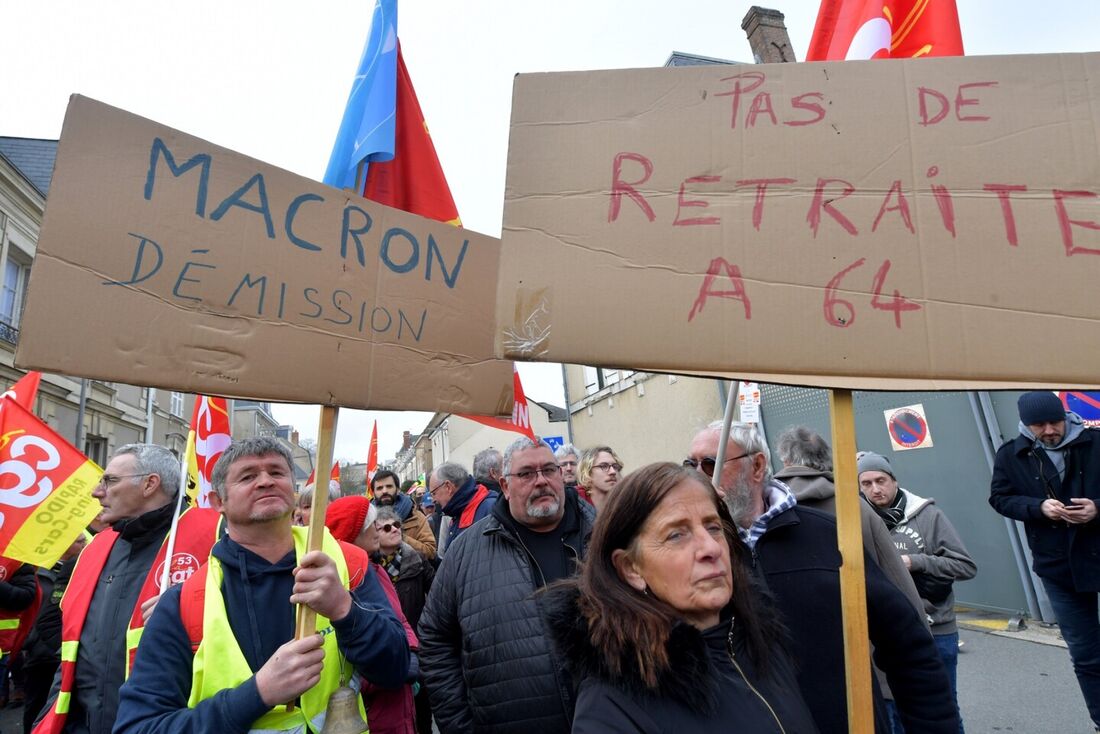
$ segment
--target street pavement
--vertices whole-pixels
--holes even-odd
[[[1026,631],[1006,632],[1008,620],[977,612],[962,612],[960,616],[960,637],[964,644],[960,652],[958,672],[959,701],[967,734],[1010,732],[1017,734],[1094,734],[1093,728],[1074,676],[1068,654],[1056,628],[1044,628],[1030,621]],[[0,734],[21,734],[22,708],[8,708],[0,711]]]
[[[1093,734],[1094,730],[1074,675],[1068,653],[1056,627],[1045,627],[1029,621],[1027,629],[1019,632],[1004,631],[1008,621],[979,613],[964,613],[960,614],[960,639],[965,643],[960,651],[958,670],[958,697],[966,731],[971,734],[982,732],[1014,732],[1018,734]]]

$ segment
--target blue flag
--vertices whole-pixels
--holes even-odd
[[[395,146],[397,55],[397,0],[376,0],[369,33],[324,178],[324,183],[337,188],[355,188],[357,169],[360,161],[387,161],[393,159]]]

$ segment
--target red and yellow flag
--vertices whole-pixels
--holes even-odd
[[[91,493],[101,477],[102,470],[23,406],[11,399],[3,399],[0,414],[0,556],[47,568],[51,568],[102,509]]]
[[[232,441],[227,399],[219,397],[197,396],[194,408],[185,455],[187,466],[187,494],[192,506],[209,507],[209,493],[212,489],[211,479],[214,466],[221,455],[229,446]]]
[[[964,53],[958,14],[955,0],[822,0],[806,60],[810,61],[894,58],[912,58],[924,56],[958,56]]]
[[[520,433],[534,440],[535,436],[530,421],[530,414],[529,405],[525,395],[517,368],[513,364],[514,374],[514,401],[511,419],[473,415],[465,415],[461,417],[498,429]]]

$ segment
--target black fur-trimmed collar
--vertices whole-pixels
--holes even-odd
[[[630,695],[672,699],[692,709],[704,712],[717,711],[720,692],[703,633],[686,623],[679,623],[673,628],[667,646],[670,668],[659,676],[656,690],[648,689],[642,680],[632,650],[626,654],[620,664],[621,674],[613,675],[602,654],[592,646],[588,632],[588,623],[577,607],[579,593],[573,585],[549,587],[543,595],[542,607],[551,641],[564,660],[575,685],[590,676],[624,690]]]

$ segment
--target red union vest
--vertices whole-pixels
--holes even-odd
[[[22,610],[10,610],[0,609],[0,656],[13,655],[19,652],[36,618],[41,602],[41,590],[36,581],[36,588],[35,599],[29,606]],[[0,556],[0,581],[8,581],[24,564],[20,561]]]
[[[81,553],[61,602],[62,620],[61,675],[59,692],[53,706],[34,730],[33,734],[60,734],[65,726],[73,692],[80,637],[98,580],[118,536],[116,531],[108,529],[99,533]],[[212,509],[192,508],[180,516],[172,563],[172,577],[184,574],[191,575],[204,563],[216,538],[221,515]],[[160,550],[150,569],[136,603],[127,633],[127,673],[143,627],[140,608],[144,602],[160,593],[159,585],[166,554],[166,542],[162,542]],[[189,564],[188,556],[199,561],[193,568],[183,568]]]

